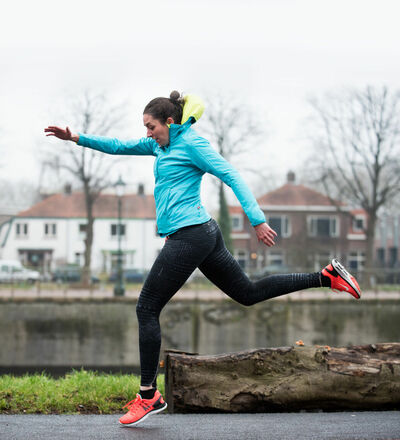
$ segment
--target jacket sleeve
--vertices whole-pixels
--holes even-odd
[[[191,156],[194,164],[203,171],[214,175],[220,179],[232,189],[253,226],[260,224],[265,222],[265,216],[247,185],[236,169],[228,162],[204,140],[204,142],[197,143],[191,147]]]
[[[122,141],[118,139],[100,136],[88,135],[79,133],[79,138],[78,145],[79,145],[110,154],[121,155],[155,155],[156,142],[151,138],[142,138],[138,140],[134,140]]]

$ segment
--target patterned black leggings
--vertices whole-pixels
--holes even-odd
[[[249,306],[259,302],[302,289],[321,286],[320,273],[300,274],[272,275],[256,282],[250,281],[237,262],[226,248],[218,225],[213,219],[203,224],[186,227],[179,230],[170,236],[156,260],[143,286],[136,309],[139,325],[139,342],[142,386],[156,386],[157,369],[159,361],[161,341],[161,331],[159,321],[159,316],[162,309],[172,297],[182,286],[194,270],[198,267],[204,275],[220,289],[236,301],[245,306]]]

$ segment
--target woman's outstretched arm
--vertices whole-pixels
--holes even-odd
[[[203,171],[213,174],[220,179],[226,184],[231,187],[255,230],[258,240],[269,246],[273,246],[275,243],[274,239],[278,234],[265,222],[265,216],[247,185],[236,169],[217,152],[210,145],[207,141],[204,140],[194,145],[191,150],[191,157],[196,166]]]
[[[108,154],[127,155],[155,155],[155,150],[158,144],[151,138],[142,138],[138,140],[134,140],[122,141],[116,138],[112,138],[101,136],[88,135],[80,133],[73,135],[68,126],[64,129],[57,126],[50,126],[44,129],[46,136],[54,136],[63,140],[76,142],[78,145],[97,150]]]

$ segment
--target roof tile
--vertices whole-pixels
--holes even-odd
[[[76,192],[71,194],[55,194],[34,205],[30,208],[19,213],[17,217],[36,217],[85,218],[86,212],[84,194]],[[154,197],[149,195],[125,194],[122,198],[122,216],[133,218],[155,218],[155,204]],[[118,196],[110,194],[103,194],[99,196],[94,205],[94,217],[99,218],[118,218]]]
[[[287,183],[279,188],[264,195],[257,199],[259,205],[279,205],[302,206],[332,206],[333,204],[330,198],[318,192],[303,185],[296,185],[291,183]]]

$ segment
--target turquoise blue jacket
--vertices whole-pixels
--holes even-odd
[[[202,104],[196,96],[188,95],[185,100],[182,124],[171,124],[169,131],[169,144],[165,147],[161,147],[151,138],[123,141],[117,139],[79,133],[78,145],[90,148],[110,154],[127,155],[155,155],[154,169],[155,183],[154,192],[158,233],[163,237],[169,235],[186,226],[204,223],[211,218],[203,206],[200,199],[200,186],[203,174],[208,173],[213,174],[231,187],[253,226],[265,222],[265,217],[248,187],[235,168],[230,165],[219,153],[212,148],[207,140],[197,134],[191,127],[202,112]]]

